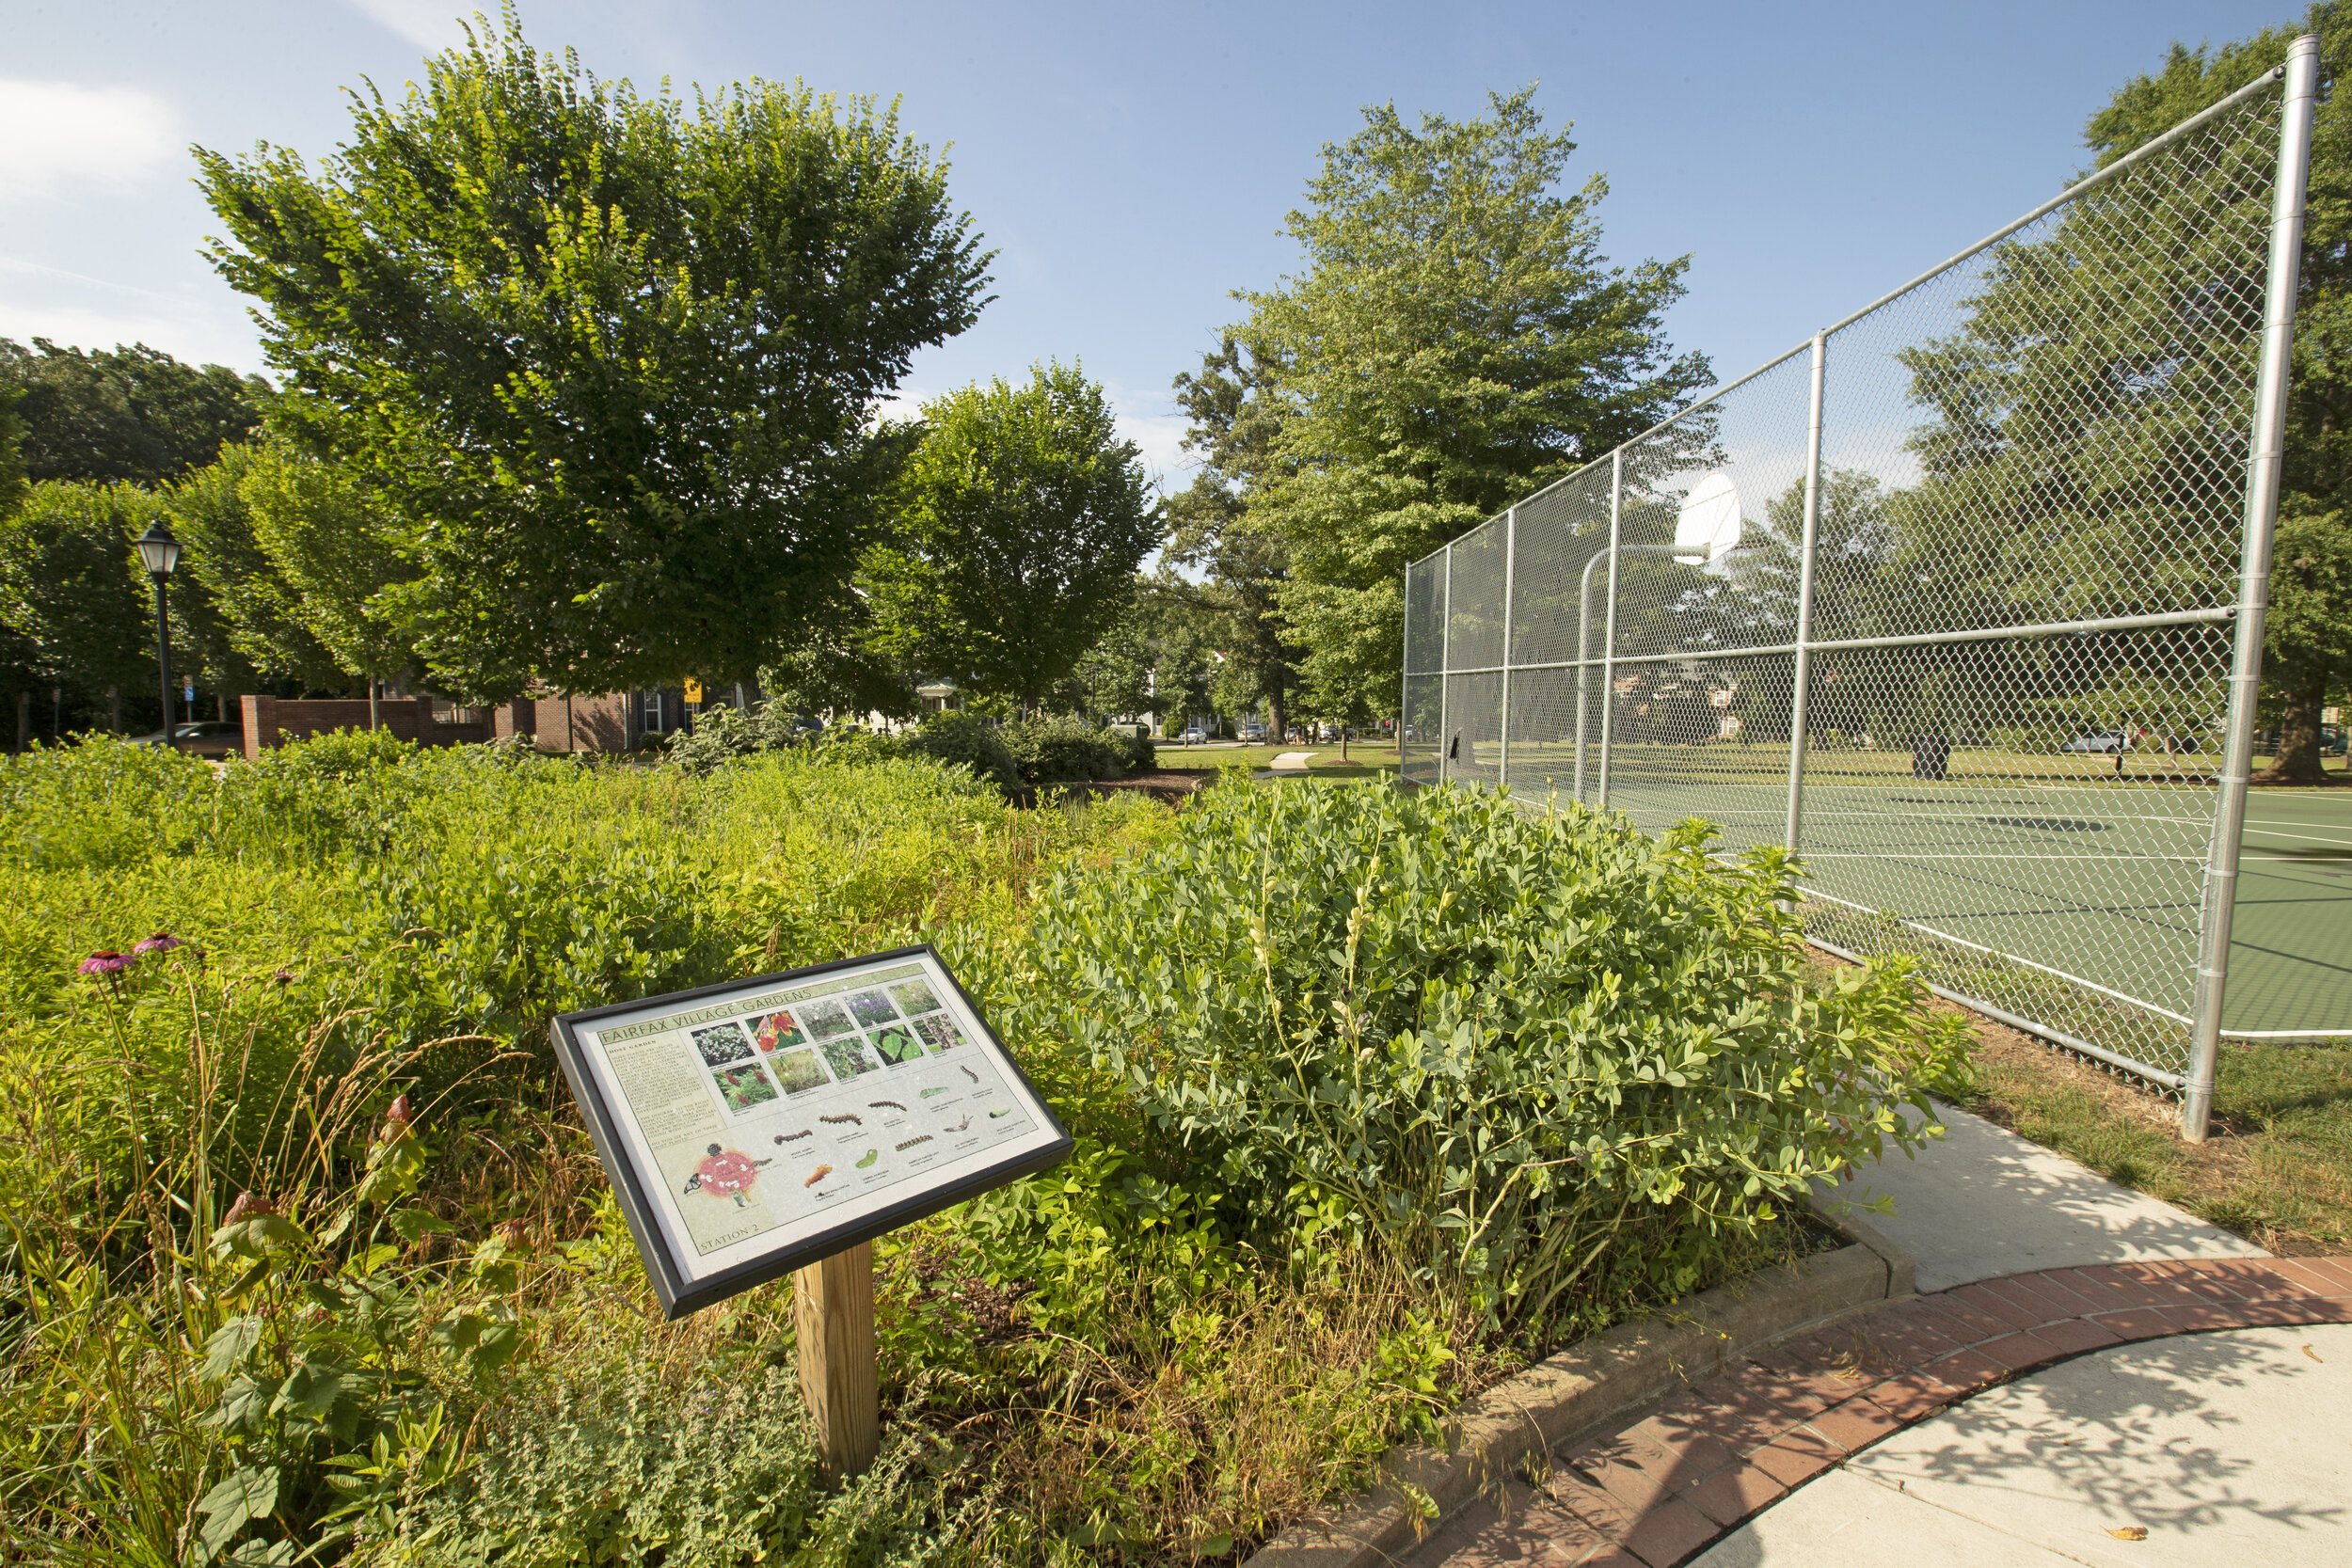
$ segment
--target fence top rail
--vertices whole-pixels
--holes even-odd
[[[2215,119],[2283,83],[2287,68],[2282,64],[2068,187],[2023,215],[1731,382],[1724,384],[1634,436],[1590,460],[1466,531],[1462,538],[1586,474],[1611,457],[1700,412],[1746,385],[1811,349],[1817,339],[1825,339],[1997,245],[2043,217],[2108,182]],[[1441,555],[1452,541],[1407,564],[1407,571]]]

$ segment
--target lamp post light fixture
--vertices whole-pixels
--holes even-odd
[[[173,725],[167,591],[167,580],[176,568],[183,549],[161,517],[151,521],[145,531],[135,543],[155,588],[157,643],[164,740],[167,747],[178,750]]]

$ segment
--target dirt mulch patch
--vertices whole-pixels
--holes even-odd
[[[1015,799],[1014,804],[1034,807],[1049,797],[1074,794],[1098,797],[1119,792],[1144,792],[1170,805],[1181,803],[1184,799],[1216,780],[1216,769],[1158,769],[1120,779],[1024,788]]]

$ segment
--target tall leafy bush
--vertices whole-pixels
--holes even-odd
[[[1161,847],[1106,875],[1061,875],[1044,895],[1034,945],[1036,979],[1014,1003],[1026,1028],[1067,1039],[1127,1080],[1172,1163],[1222,1191],[1233,1223],[1271,1239],[1300,1224],[1356,1231],[1395,1250],[1430,1282],[1461,1287],[1496,1318],[1541,1324],[1630,1295],[1671,1298],[1692,1287],[1713,1259],[1803,1200],[1808,1182],[1919,1134],[1897,1112],[1960,1051],[1958,1028],[1920,1010],[1920,989],[1900,965],[1882,965],[1809,994],[1794,924],[1779,904],[1792,894],[1790,863],[1772,850],[1727,862],[1709,854],[1710,829],[1690,822],[1656,840],[1581,807],[1532,816],[1500,797],[1465,790],[1291,789],[1214,791]]]

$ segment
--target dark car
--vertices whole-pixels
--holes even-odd
[[[244,752],[243,725],[234,720],[185,722],[174,726],[172,742],[177,750],[192,754],[213,756],[242,756]],[[160,731],[131,737],[130,744],[145,746],[166,745],[166,736]]]

